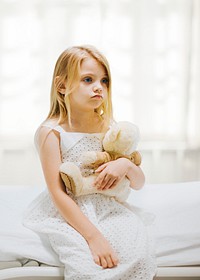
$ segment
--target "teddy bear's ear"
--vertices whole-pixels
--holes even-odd
[[[106,134],[106,136],[108,139],[108,141],[113,142],[115,142],[117,139],[119,135],[120,131],[120,127],[114,126],[111,128],[110,128]]]
[[[109,142],[107,141],[111,142],[115,142],[117,139],[120,132],[120,128],[116,126],[114,126],[110,128],[106,133],[104,138],[104,142]]]
[[[112,126],[106,133],[104,138],[103,141],[103,146],[106,151],[112,151],[113,149],[112,143],[113,144],[118,139],[120,132],[120,128],[117,126]]]

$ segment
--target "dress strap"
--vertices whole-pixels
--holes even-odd
[[[59,132],[60,133],[62,133],[66,131],[59,125],[58,124],[58,123],[54,121],[48,120],[49,121],[45,121],[44,124],[43,122],[41,126],[46,127]]]
[[[60,133],[62,133],[66,131],[59,125],[56,126],[51,129],[58,131]]]
[[[41,127],[46,127],[51,129],[55,129],[53,128],[57,126],[57,122],[56,122],[52,120],[47,120],[43,122],[40,126]]]

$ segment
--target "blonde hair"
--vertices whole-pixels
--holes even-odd
[[[103,120],[109,123],[113,118],[112,106],[111,95],[111,77],[109,65],[107,60],[104,55],[99,52],[94,46],[86,45],[81,46],[77,46],[71,47],[65,50],[59,57],[56,63],[53,76],[51,90],[50,110],[46,120],[53,119],[58,119],[58,124],[63,123],[67,116],[69,125],[71,126],[71,121],[70,106],[69,95],[77,88],[79,81],[80,73],[80,69],[82,61],[89,56],[96,60],[105,68],[106,74],[108,77],[108,95],[107,99],[103,102],[101,106],[95,110],[98,114]],[[60,91],[64,85],[66,89],[64,96]]]

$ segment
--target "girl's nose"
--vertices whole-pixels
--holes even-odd
[[[95,92],[102,93],[102,88],[99,86],[94,86],[93,91]]]

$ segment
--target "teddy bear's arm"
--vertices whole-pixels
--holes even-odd
[[[109,152],[110,158],[110,160],[115,160],[119,158],[126,158],[128,159],[136,165],[139,166],[141,163],[141,156],[139,152],[138,151],[134,151],[133,153],[129,155],[125,155],[113,152]]]
[[[110,154],[104,151],[105,152],[88,151],[90,152],[86,152],[82,155],[81,159],[83,166],[86,166],[95,169],[97,168],[104,163],[109,162],[111,159]]]
[[[142,159],[141,154],[137,151],[134,152],[129,156],[131,161],[135,164],[135,165],[140,166]]]
[[[104,151],[105,152],[96,152],[96,161],[92,163],[94,168],[98,167],[104,163],[111,161],[111,158],[109,153]]]
[[[68,189],[73,192],[75,191],[75,185],[73,181],[71,180],[69,176],[66,176],[68,175],[62,172],[60,172],[61,177],[67,189]]]
[[[137,151],[134,152],[130,155],[124,155],[119,153],[113,152],[97,152],[91,151],[93,152],[86,152],[82,158],[83,167],[84,166],[86,166],[95,169],[99,167],[101,165],[107,162],[118,159],[119,158],[126,158],[128,159],[138,166],[141,164],[141,156],[139,152]]]

